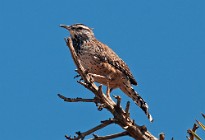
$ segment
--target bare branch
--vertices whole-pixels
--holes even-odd
[[[187,136],[186,136],[187,140],[192,140]]]
[[[129,135],[127,131],[125,131],[123,132],[114,134],[105,136],[100,136],[93,134],[94,138],[89,140],[105,140],[112,139],[125,136]]]
[[[205,114],[201,113],[204,118],[205,118]]]
[[[66,43],[69,49],[70,49],[71,55],[73,59],[75,64],[77,64],[75,65],[81,69],[78,69],[78,73],[82,76],[82,73],[86,71],[85,70],[81,64],[78,58],[74,48],[72,44],[72,41],[70,37],[69,38],[65,38]],[[87,81],[86,77],[85,79],[82,80]]]
[[[69,140],[77,140],[85,138],[85,136],[89,135],[96,131],[105,127],[113,123],[115,123],[115,120],[114,119],[110,119],[108,120],[100,122],[103,123],[99,125],[83,133],[79,132],[77,132],[75,133],[79,136],[73,138],[69,137],[65,137]]]
[[[115,99],[117,99],[117,107],[121,108],[120,107],[121,101],[121,97],[119,96],[114,96]]]
[[[195,122],[194,125],[191,131],[190,129],[186,131],[188,132],[187,133],[191,136],[189,138],[190,140],[194,140],[194,136],[192,132],[194,132],[194,134],[199,127]]]
[[[126,115],[125,113],[126,117],[126,118],[130,117],[129,108],[130,110],[130,102],[128,101],[126,105],[125,111]]]
[[[77,97],[78,98],[68,98],[60,94],[57,95],[62,99],[67,102],[90,102],[99,103],[99,101],[96,97],[93,99],[85,99]]]
[[[159,140],[165,140],[165,134],[163,133],[162,132],[159,136]]]

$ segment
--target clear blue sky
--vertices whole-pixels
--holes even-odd
[[[173,136],[177,140],[181,140],[185,139],[187,129],[192,127],[195,119],[205,122],[200,115],[201,112],[205,112],[205,39],[205,0],[166,0],[144,1],[140,0],[123,2],[117,1],[105,1],[101,2],[92,0],[90,1],[80,0],[76,1],[64,0],[60,1],[40,0],[0,0],[0,7],[0,80],[0,139],[5,140],[17,139],[18,140],[64,140],[64,134],[72,135],[78,130],[84,131],[98,124],[102,120],[108,119],[111,115],[105,110],[100,112],[96,110],[95,105],[90,103],[65,103],[57,97],[57,93],[61,93],[69,97],[84,97],[91,98],[92,94],[77,83],[73,78],[76,74],[74,71],[75,67],[63,38],[70,34],[58,26],[62,23],[66,24],[83,23],[94,28],[95,35],[100,40],[111,47],[129,66],[139,85],[136,89],[149,104],[151,112],[155,120],[151,125],[143,113],[137,106],[132,103],[131,108],[131,115],[139,125],[146,125],[151,132],[156,136],[161,132],[165,133],[168,140]],[[103,131],[95,133],[101,135],[122,131],[118,126],[111,126]],[[128,99],[118,89],[112,92],[123,97],[123,106]]]

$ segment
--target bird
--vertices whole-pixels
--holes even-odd
[[[149,112],[149,108],[148,105],[142,97],[136,92],[132,86],[132,85],[136,85],[138,84],[130,70],[127,64],[109,47],[98,40],[95,36],[92,28],[80,23],[79,23],[71,25],[61,24],[60,23],[60,27],[67,29],[70,33],[71,38],[75,51],[79,58],[82,65],[86,71],[87,73],[92,74],[92,78],[95,80],[93,81],[110,87],[110,89],[114,89],[118,88],[122,91],[136,103],[144,112],[148,118],[151,123],[154,120]]]

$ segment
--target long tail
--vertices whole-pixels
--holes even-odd
[[[150,113],[149,112],[148,108],[149,110],[149,108],[147,104],[143,99],[131,86],[124,85],[119,88],[134,101],[145,113],[148,118],[150,122],[153,122],[153,119]]]

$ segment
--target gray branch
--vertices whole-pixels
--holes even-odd
[[[98,130],[103,128],[113,123],[115,123],[115,120],[114,119],[110,119],[108,120],[100,122],[103,123],[99,125],[83,133],[79,132],[77,132],[75,133],[79,136],[73,138],[66,136],[65,137],[69,140],[75,140],[84,139],[85,137],[86,136],[87,136]]]
[[[124,132],[113,134],[105,136],[100,136],[93,134],[94,138],[90,139],[91,140],[104,140],[113,139],[125,136],[129,135],[127,131],[124,131]]]

